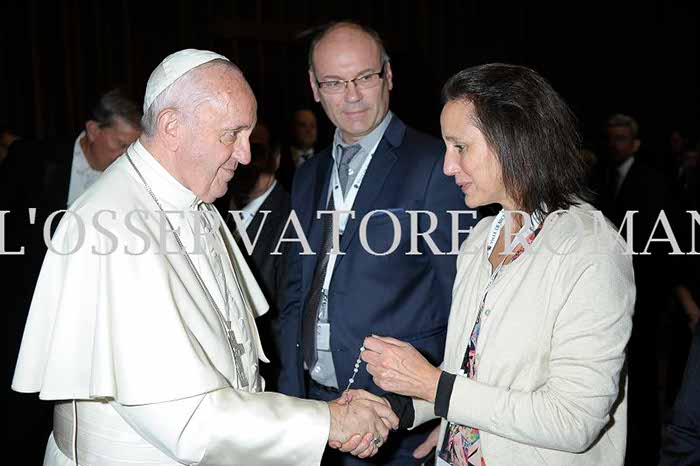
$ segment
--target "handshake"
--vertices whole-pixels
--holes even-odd
[[[380,446],[387,440],[390,429],[398,429],[399,420],[386,399],[377,396],[363,390],[349,390],[336,400],[328,403],[331,418],[329,438],[329,446],[362,458],[370,457],[377,453]]]

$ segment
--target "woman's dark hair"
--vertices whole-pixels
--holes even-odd
[[[529,213],[547,214],[560,209],[566,209],[589,196],[585,183],[586,166],[579,154],[580,139],[576,127],[576,118],[565,102],[545,80],[533,70],[520,66],[504,64],[486,64],[465,69],[450,78],[445,85],[442,92],[443,104],[452,101],[470,102],[475,106],[474,123],[480,130],[499,161],[506,191],[515,201],[519,207]]]

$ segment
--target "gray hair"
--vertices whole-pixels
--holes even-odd
[[[141,129],[143,134],[147,137],[152,137],[156,134],[158,116],[163,110],[168,109],[189,110],[194,102],[201,96],[201,89],[199,89],[198,80],[204,70],[212,67],[221,66],[231,70],[240,72],[240,69],[233,63],[227,60],[220,59],[216,59],[194,68],[178,78],[160,94],[156,98],[148,108],[141,119]]]
[[[357,29],[370,36],[371,39],[375,42],[379,49],[380,53],[381,67],[390,61],[390,58],[384,46],[383,41],[378,33],[373,29],[367,26],[357,23],[349,21],[342,21],[340,22],[333,22],[326,25],[314,36],[310,44],[308,54],[308,66],[310,71],[315,74],[314,68],[313,57],[315,49],[319,42],[331,31],[340,27],[346,26]]]
[[[139,128],[139,122],[142,118],[141,108],[135,101],[131,99],[120,89],[113,89],[99,97],[96,103],[91,109],[89,113],[89,119],[97,122],[100,127],[108,127],[112,125],[117,118],[121,118],[127,123],[135,128]]]
[[[633,139],[637,139],[638,135],[639,127],[637,121],[633,118],[627,115],[621,114],[615,114],[608,119],[607,124],[608,127],[625,127],[630,129],[630,133]]]

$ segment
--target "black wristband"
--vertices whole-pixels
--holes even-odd
[[[442,371],[439,379],[434,406],[434,413],[435,415],[446,419],[448,414],[450,401],[453,389],[454,383],[456,379],[456,375],[443,371]]]
[[[415,417],[415,413],[412,401],[412,398],[406,396],[390,393],[383,395],[389,402],[393,411],[399,418],[399,429],[407,429],[413,426]]]

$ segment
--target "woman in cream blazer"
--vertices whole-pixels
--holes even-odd
[[[443,170],[463,189],[466,205],[472,208],[497,202],[504,209],[495,217],[483,218],[460,249],[444,358],[440,368],[433,367],[409,344],[388,337],[367,337],[363,357],[378,387],[405,397],[387,395],[387,400],[401,418],[402,427],[411,428],[438,417],[443,420],[431,437],[437,446],[437,465],[623,465],[626,433],[626,401],[623,368],[634,303],[634,285],[631,256],[625,254],[626,246],[603,216],[585,203],[584,166],[578,155],[574,118],[564,102],[545,80],[531,70],[517,66],[494,64],[466,69],[450,79],[443,90],[444,106],[440,123],[447,148]]]

